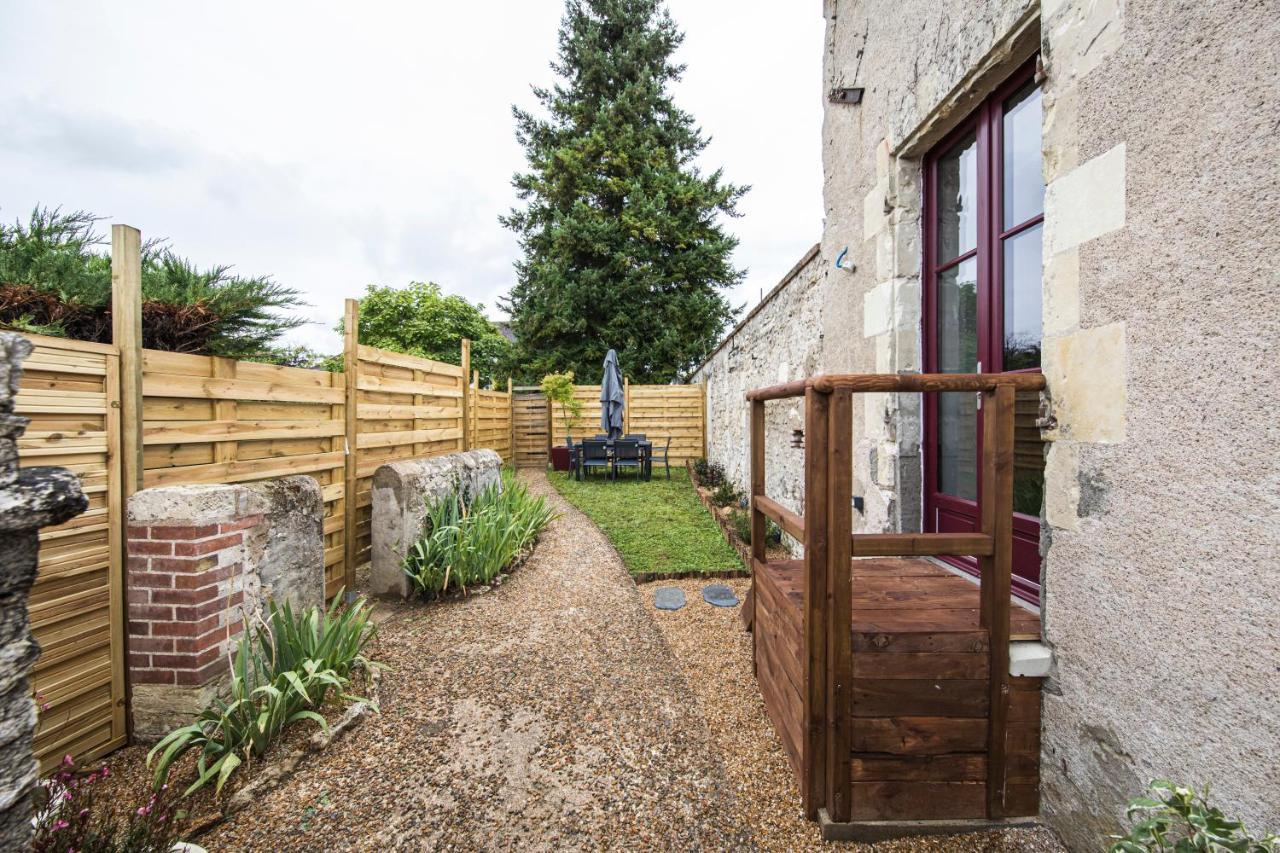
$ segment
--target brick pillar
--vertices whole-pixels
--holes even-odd
[[[264,500],[245,486],[214,485],[159,487],[140,491],[129,499],[127,586],[128,590],[129,676],[132,687],[131,711],[135,737],[145,741],[157,739],[175,727],[187,724],[225,684],[229,654],[257,600],[257,567],[265,539]]]

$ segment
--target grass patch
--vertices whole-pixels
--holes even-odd
[[[684,468],[673,468],[670,482],[658,471],[650,482],[639,481],[627,473],[614,483],[601,476],[580,483],[562,472],[548,472],[551,483],[562,495],[600,527],[621,555],[627,569],[631,574],[647,573],[712,572],[743,569],[741,561],[695,493]]]

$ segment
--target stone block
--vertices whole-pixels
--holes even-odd
[[[295,611],[324,604],[325,572],[323,530],[324,503],[320,485],[313,476],[300,475],[247,486],[264,502],[265,534],[257,574],[260,585],[258,592],[262,603],[269,597],[279,602],[288,602]]]
[[[375,471],[372,488],[372,542],[370,590],[373,595],[408,597],[412,591],[411,582],[401,567],[408,550],[420,535],[428,506],[455,488],[461,487],[467,496],[474,496],[490,485],[500,484],[501,457],[494,450],[482,449],[429,458],[399,461],[381,466]]]

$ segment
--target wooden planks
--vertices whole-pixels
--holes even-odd
[[[123,532],[119,357],[113,347],[28,335],[36,347],[25,365],[17,400],[17,413],[32,419],[19,445],[20,465],[61,465],[76,473],[89,500],[89,511],[63,524],[41,530],[38,574],[29,599],[31,628],[43,651],[33,673],[33,690],[49,708],[41,715],[33,746],[42,771],[54,769],[65,753],[89,761],[125,743],[124,602],[121,537]]]
[[[369,561],[371,545],[371,495],[373,474],[380,465],[395,461],[439,455],[466,449],[469,430],[467,401],[471,396],[463,367],[357,344],[353,364],[355,412],[354,471],[350,478],[354,483],[353,557],[356,567]]]
[[[512,413],[515,449],[515,464],[519,467],[547,467],[550,442],[549,427],[550,421],[548,403],[539,391],[522,390],[513,392]]]
[[[331,596],[351,580],[347,568],[345,536],[347,455],[347,390],[346,374],[142,349],[142,415],[140,429],[124,431],[139,434],[143,457],[143,486],[255,482],[304,473],[318,479],[325,501],[325,531],[326,595]]]
[[[635,385],[628,382],[626,388],[625,422],[627,432],[644,434],[659,450],[665,447],[669,436],[671,440],[669,455],[672,464],[682,464],[687,460],[698,458],[704,454],[704,425],[703,390],[701,385]],[[575,385],[575,397],[582,405],[582,419],[573,436],[575,441],[600,433],[601,402],[599,385]],[[563,447],[568,435],[565,419],[557,407],[551,406],[551,443]]]

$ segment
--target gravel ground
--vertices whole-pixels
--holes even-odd
[[[835,848],[882,853],[905,853],[917,851],[988,851],[992,853],[1059,853],[1064,849],[1047,829],[1017,830],[960,836],[911,838],[871,845],[822,843],[816,824],[805,820],[792,770],[767,715],[751,667],[751,637],[743,630],[739,608],[717,608],[702,601],[701,590],[709,581],[695,579],[648,584],[640,588],[653,616],[684,673],[695,706],[709,728],[728,775],[739,823],[760,850],[795,851]],[[652,608],[653,591],[663,586],[675,586],[685,591],[687,605],[678,611],[660,611]],[[742,599],[750,585],[747,579],[722,580]]]
[[[724,765],[643,596],[600,531],[552,489],[541,473],[521,474],[563,514],[547,529],[529,561],[501,586],[478,596],[428,605],[380,605],[386,616],[374,657],[386,665],[380,695],[382,713],[308,763],[286,785],[197,840],[211,850],[454,849],[590,850],[605,849],[745,849],[754,845],[739,823]]]

